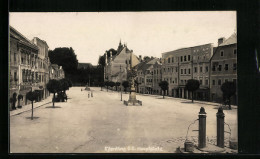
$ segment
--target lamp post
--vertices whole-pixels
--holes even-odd
[[[121,92],[121,102],[122,100],[122,76],[121,79],[121,84],[120,82],[121,86],[120,90]],[[121,64],[120,67],[120,75],[122,75],[121,72]]]

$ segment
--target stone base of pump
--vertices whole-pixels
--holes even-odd
[[[138,100],[131,100],[125,101],[124,99],[124,104],[127,106],[142,106],[142,101]]]
[[[177,153],[238,153],[237,150],[234,150],[227,147],[223,148],[219,147],[218,146],[207,143],[206,147],[202,148],[198,148],[197,145],[193,145],[192,144],[193,148],[189,147],[187,150],[187,146],[186,148],[184,144],[184,147],[179,146],[176,150]]]

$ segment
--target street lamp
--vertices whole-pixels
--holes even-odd
[[[122,77],[121,78],[121,89],[120,87],[121,93],[121,102],[122,100]],[[120,67],[120,75],[123,76],[121,74],[121,64]]]

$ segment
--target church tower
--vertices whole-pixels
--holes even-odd
[[[118,54],[123,50],[123,46],[121,42],[121,38],[119,44],[119,45],[117,49],[117,54]]]

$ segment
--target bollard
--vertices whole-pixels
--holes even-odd
[[[89,99],[90,95],[88,92],[88,97]]]
[[[93,92],[91,92],[91,97],[93,97]]]
[[[198,148],[202,148],[206,147],[206,113],[204,107],[201,107],[200,110],[198,117],[199,115],[199,135],[198,139],[199,137],[198,142],[199,142],[198,144]]]
[[[216,112],[217,122],[217,146],[223,148],[224,148],[224,120],[225,114],[223,112],[223,108],[221,107],[219,107],[217,114]]]

